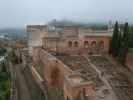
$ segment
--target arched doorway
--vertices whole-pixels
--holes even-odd
[[[91,43],[91,47],[96,48],[96,41],[92,41]]]
[[[104,41],[100,41],[99,44],[100,49],[104,49]]]
[[[79,46],[78,41],[75,41],[74,43],[74,47],[78,47]]]
[[[72,45],[72,41],[69,41],[68,43],[68,47],[70,47],[71,49]]]
[[[92,41],[91,44],[91,52],[92,54],[96,54],[98,50],[97,49],[97,45],[96,41]]]
[[[88,41],[84,41],[84,48],[89,48],[89,42]]]
[[[104,41],[100,41],[99,44],[99,52],[101,53],[104,49]]]

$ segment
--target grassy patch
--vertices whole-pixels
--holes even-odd
[[[2,68],[0,71],[0,100],[9,100],[10,96],[10,79],[9,74],[5,71],[7,70],[3,70],[3,67],[5,67],[5,66],[1,66]]]

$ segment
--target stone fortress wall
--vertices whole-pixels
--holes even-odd
[[[42,90],[44,89],[44,85],[46,85],[49,87],[55,87],[62,88],[64,93],[64,100],[75,100],[76,97],[80,100],[80,97],[84,95],[89,99],[87,100],[92,100],[93,93],[94,91],[93,86],[91,82],[92,81],[96,80],[97,81],[96,85],[100,83],[102,85],[94,88],[99,88],[99,91],[102,91],[103,87],[108,89],[108,87],[101,81],[97,75],[97,73],[91,68],[86,59],[84,59],[83,55],[94,54],[108,53],[110,45],[110,41],[112,36],[112,32],[110,29],[102,30],[94,30],[88,27],[70,26],[59,26],[39,25],[28,25],[27,27],[27,31],[29,35],[29,42],[28,40],[29,48],[29,52],[33,59],[33,65],[31,69],[34,77],[37,82]],[[72,59],[72,63],[71,60],[68,62],[66,61],[62,61],[63,59],[68,60],[65,57],[65,55],[71,55],[67,57],[69,57]],[[59,54],[64,55],[64,56],[55,56]],[[89,73],[89,77],[88,75],[87,73]],[[94,80],[91,79],[94,78]]]

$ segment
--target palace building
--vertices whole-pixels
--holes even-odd
[[[95,29],[88,27],[84,26],[56,25],[51,25],[47,24],[49,25],[28,25],[27,27],[27,31],[29,35],[29,43],[28,41],[29,49],[29,54],[31,55],[32,59],[32,66],[31,68],[33,77],[43,91],[47,86],[47,89],[53,87],[60,89],[63,94],[64,100],[113,100],[117,100],[113,94],[113,92],[105,81],[101,76],[105,73],[100,73],[95,69],[93,64],[91,63],[87,57],[90,55],[96,54],[96,55],[104,53],[108,53],[110,48],[110,43],[112,35],[112,29],[113,28],[109,27],[108,28],[103,30],[101,29]],[[60,94],[60,92],[57,93]]]
[[[80,26],[68,26],[44,25],[31,25],[27,26],[27,31],[29,35],[29,52],[32,53],[32,48],[39,46],[40,46],[47,51],[52,52],[62,53],[79,54],[92,54],[107,53],[109,52],[110,40],[112,36],[112,31],[111,27],[106,28],[108,29],[101,30],[91,29],[90,27]]]

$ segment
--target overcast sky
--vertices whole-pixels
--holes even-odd
[[[53,19],[66,19],[78,21],[84,21],[91,22],[95,21],[103,22],[101,21],[107,22],[105,21],[111,20],[116,21],[114,20],[133,22],[133,0],[0,0],[0,28],[9,27],[23,27],[28,24],[42,24]]]

